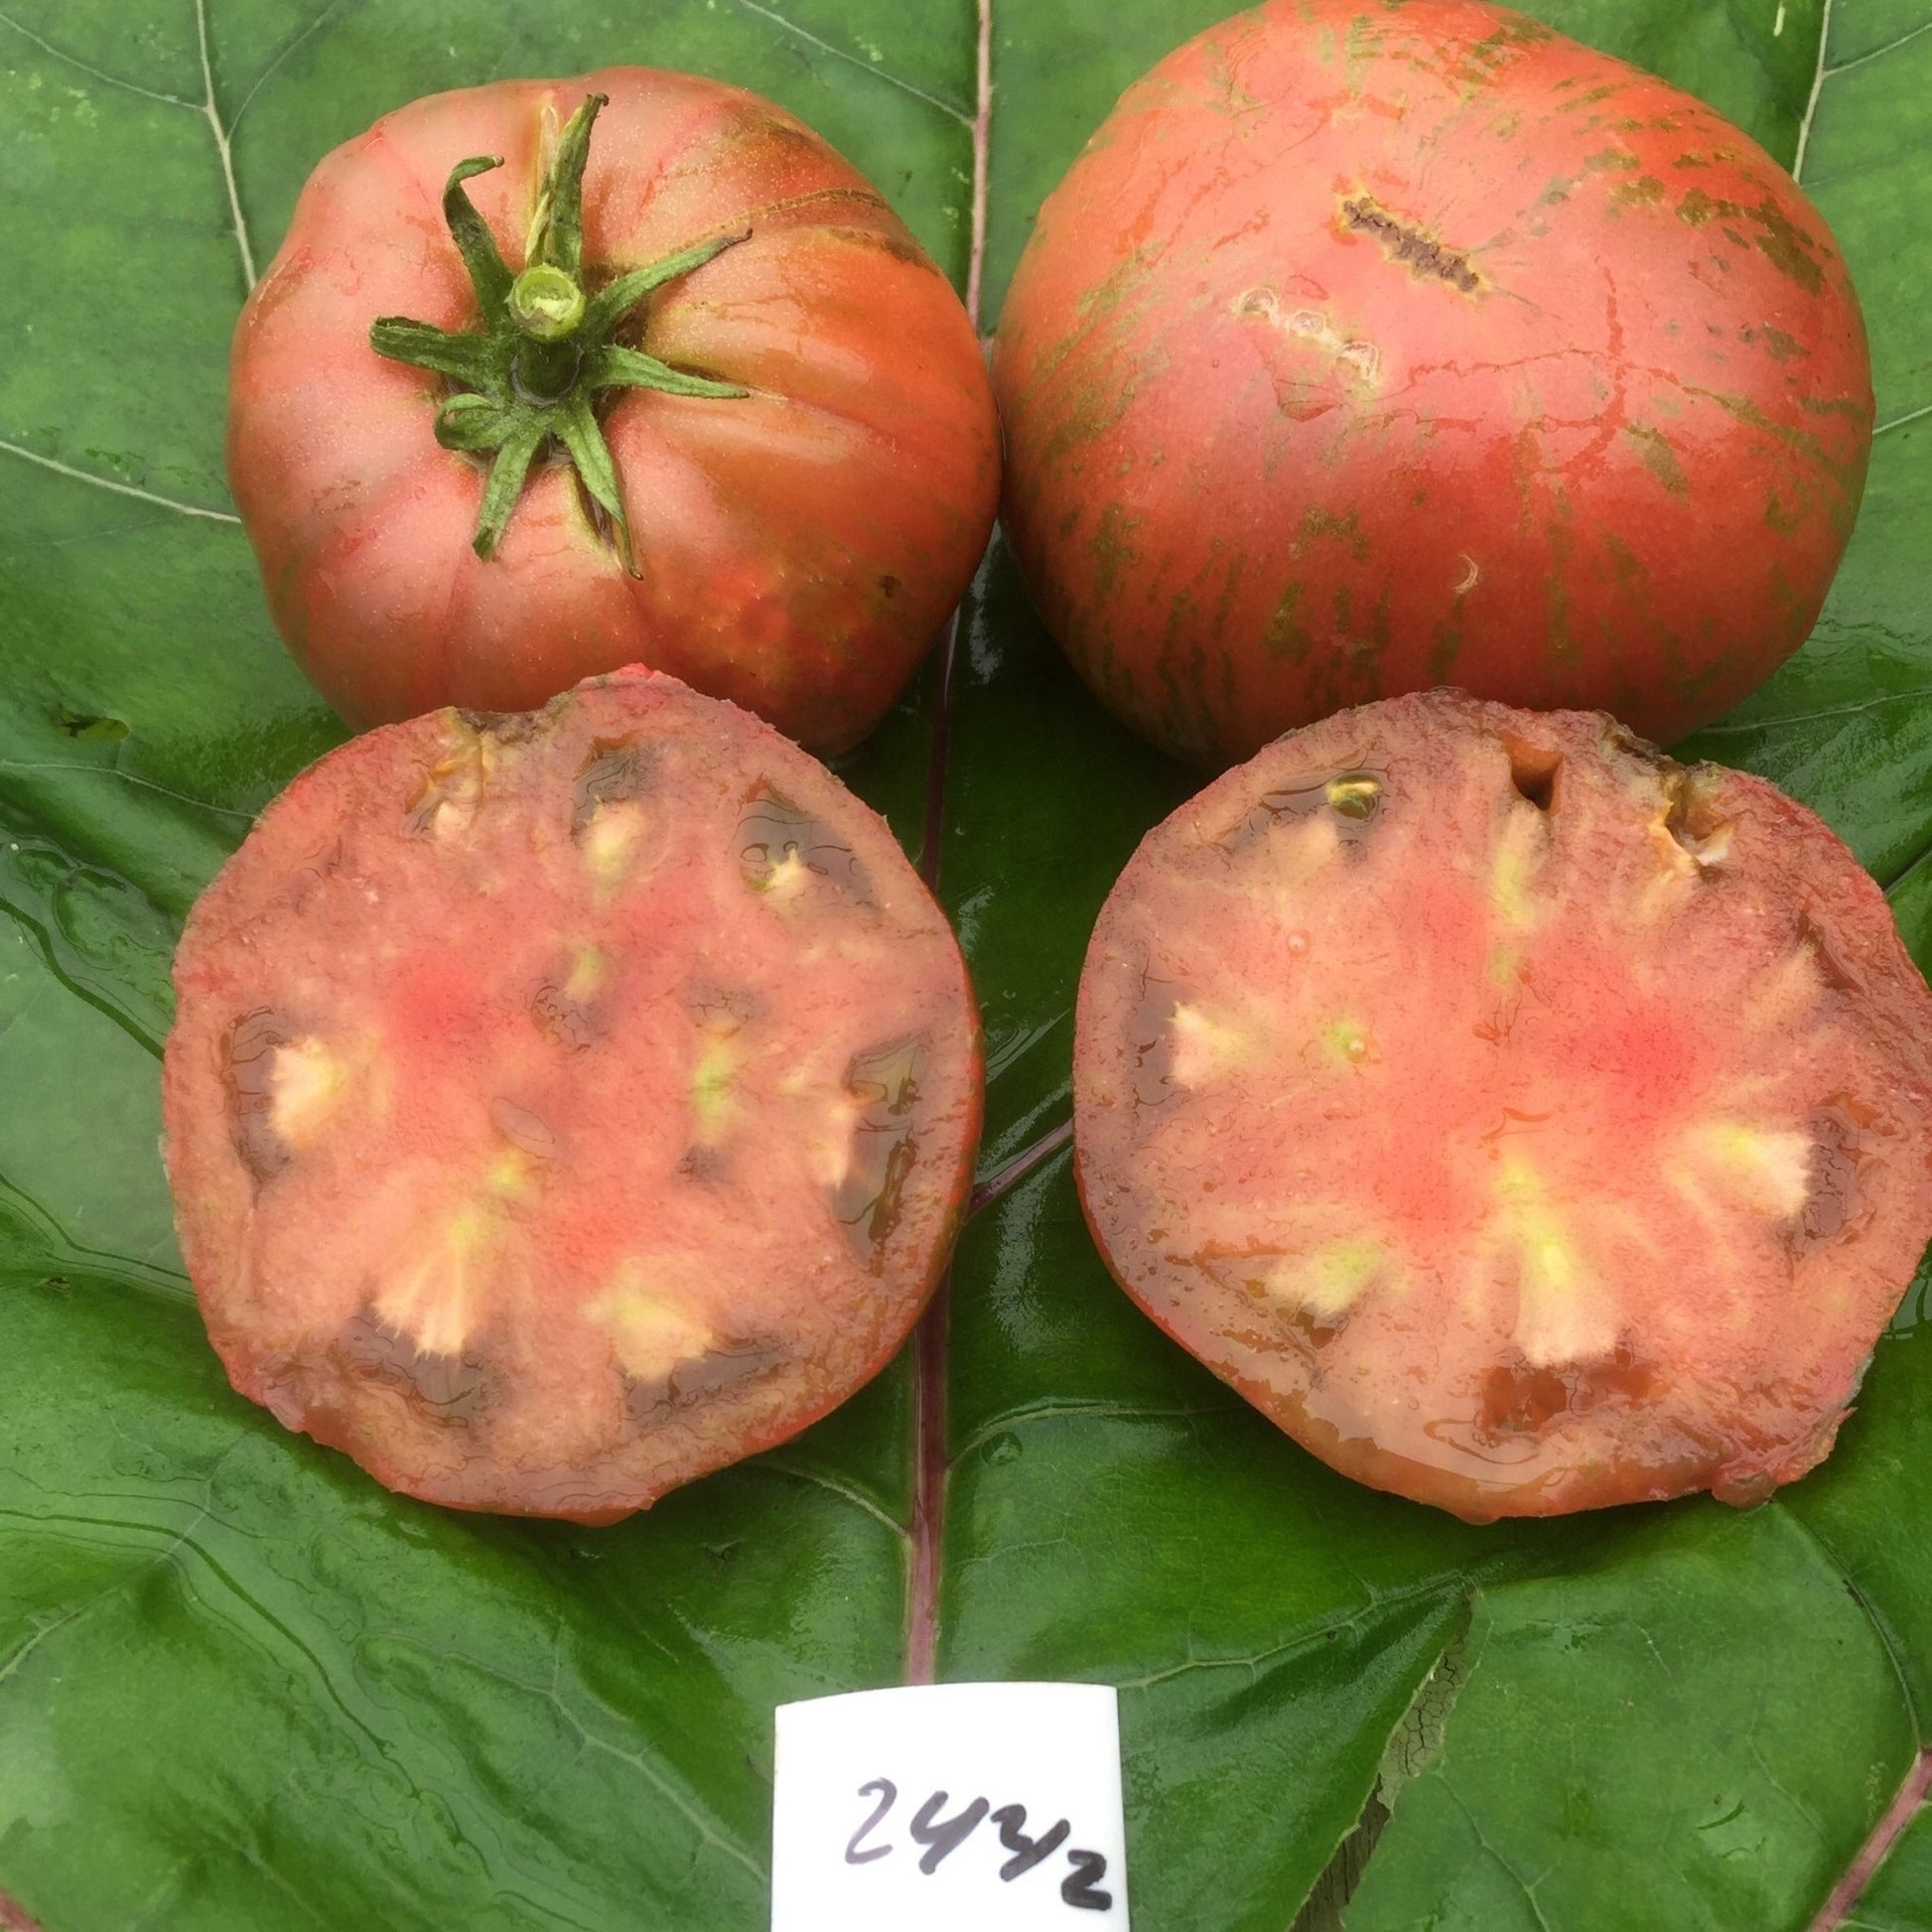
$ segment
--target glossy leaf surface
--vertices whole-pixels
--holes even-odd
[[[763,1923],[773,1703],[897,1679],[930,1632],[909,1626],[919,1391],[911,1357],[798,1443],[601,1532],[455,1516],[396,1499],[230,1394],[202,1336],[175,1254],[155,1145],[169,951],[183,912],[264,800],[341,733],[276,643],[220,474],[226,332],[319,154],[410,95],[509,73],[568,73],[616,59],[696,68],[770,93],[850,154],[992,320],[1035,207],[1124,83],[1223,9],[1210,0],[771,0],[464,4],[450,0],[16,0],[0,20],[0,1885],[51,1932],[319,1924],[754,1928]],[[1049,1151],[980,1210],[958,1254],[941,1374],[948,1463],[935,1629],[941,1675],[1090,1677],[1122,1686],[1135,1920],[1147,1932],[1282,1932],[1364,1811],[1378,1829],[1349,1927],[1802,1930],[1837,1886],[1912,1765],[1932,1685],[1932,1342],[1915,1290],[1827,1467],[1748,1517],[1707,1503],[1482,1531],[1345,1483],[1286,1442],[1143,1321],[1105,1277],[1081,1224],[1061,1152]],[[1932,963],[1931,365],[1921,317],[1932,247],[1919,177],[1932,132],[1932,17],[1923,0],[1565,0],[1536,9],[1557,25],[1697,89],[1799,169],[1846,246],[1871,325],[1881,427],[1863,521],[1816,637],[1790,666],[1696,749],[1769,774],[1825,814],[1886,885],[1920,964]],[[986,1009],[990,1082],[986,1173],[996,1175],[1065,1122],[1073,982],[1093,913],[1138,837],[1193,784],[1099,714],[1042,636],[998,546],[962,616],[949,685],[937,668],[849,770],[915,851],[936,796],[940,875]],[[1926,1924],[1926,1824],[1908,1827],[1849,1925]]]

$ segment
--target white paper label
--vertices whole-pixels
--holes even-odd
[[[1113,1687],[1054,1683],[989,1683],[911,1687],[842,1695],[777,1708],[771,1932],[1128,1932],[1117,1698]]]

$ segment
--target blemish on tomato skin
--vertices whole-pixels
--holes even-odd
[[[1112,595],[1125,572],[1131,571],[1139,556],[1132,540],[1136,521],[1119,502],[1108,502],[1103,507],[1086,547],[1092,562],[1091,582],[1095,597],[1104,599]]]
[[[1353,510],[1335,513],[1312,504],[1303,512],[1297,537],[1289,546],[1290,556],[1300,557],[1306,544],[1327,539],[1343,546],[1358,563],[1366,561],[1369,554],[1368,538],[1361,528],[1359,514]],[[1338,621],[1346,622],[1345,608],[1337,613]]]
[[[1652,206],[1663,202],[1665,192],[1662,182],[1653,176],[1645,175],[1634,182],[1620,183],[1610,192],[1609,205],[1613,211],[1626,207]]]
[[[1644,468],[1673,495],[1684,495],[1689,488],[1688,481],[1671,442],[1661,431],[1641,425],[1625,423],[1622,431],[1635,445]]]
[[[1340,228],[1370,234],[1394,263],[1407,267],[1418,280],[1448,284],[1466,294],[1474,294],[1483,286],[1464,251],[1446,245],[1417,223],[1406,223],[1381,207],[1371,195],[1360,193],[1342,200],[1339,208]]]

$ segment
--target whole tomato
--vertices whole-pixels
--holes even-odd
[[[994,378],[1009,441],[1004,519],[1040,613],[1104,703],[1174,755],[1218,765],[1335,708],[1448,682],[1516,706],[1607,708],[1648,737],[1673,742],[1753,688],[1808,635],[1850,532],[1863,487],[1873,414],[1864,332],[1846,268],[1822,218],[1768,155],[1694,97],[1525,18],[1467,0],[1274,0],[1187,43],[1130,89],[1041,210],[999,326]]]
[[[819,753],[842,751],[870,731],[909,677],[978,564],[998,501],[999,434],[976,333],[950,285],[868,182],[808,128],[758,96],[699,77],[624,67],[566,82],[510,81],[414,101],[325,158],[305,187],[280,253],[242,311],[232,353],[228,472],[278,625],[293,655],[351,724],[390,722],[448,703],[485,710],[529,709],[588,675],[639,660],[756,711]]]

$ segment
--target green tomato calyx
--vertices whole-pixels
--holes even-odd
[[[520,272],[512,275],[490,230],[463,189],[469,179],[502,166],[501,156],[463,159],[451,171],[443,197],[444,213],[471,280],[483,327],[455,333],[401,317],[381,317],[370,326],[370,346],[380,355],[443,375],[452,391],[436,411],[435,435],[444,448],[492,457],[472,547],[485,561],[493,555],[534,463],[548,449],[560,449],[610,522],[624,569],[637,574],[618,472],[592,404],[599,392],[616,387],[643,387],[683,396],[730,399],[748,396],[744,387],[681,370],[613,339],[617,329],[654,288],[691,272],[749,235],[749,230],[717,236],[621,275],[587,295],[583,267],[582,185],[592,127],[608,96],[593,93],[562,128],[539,195]]]

